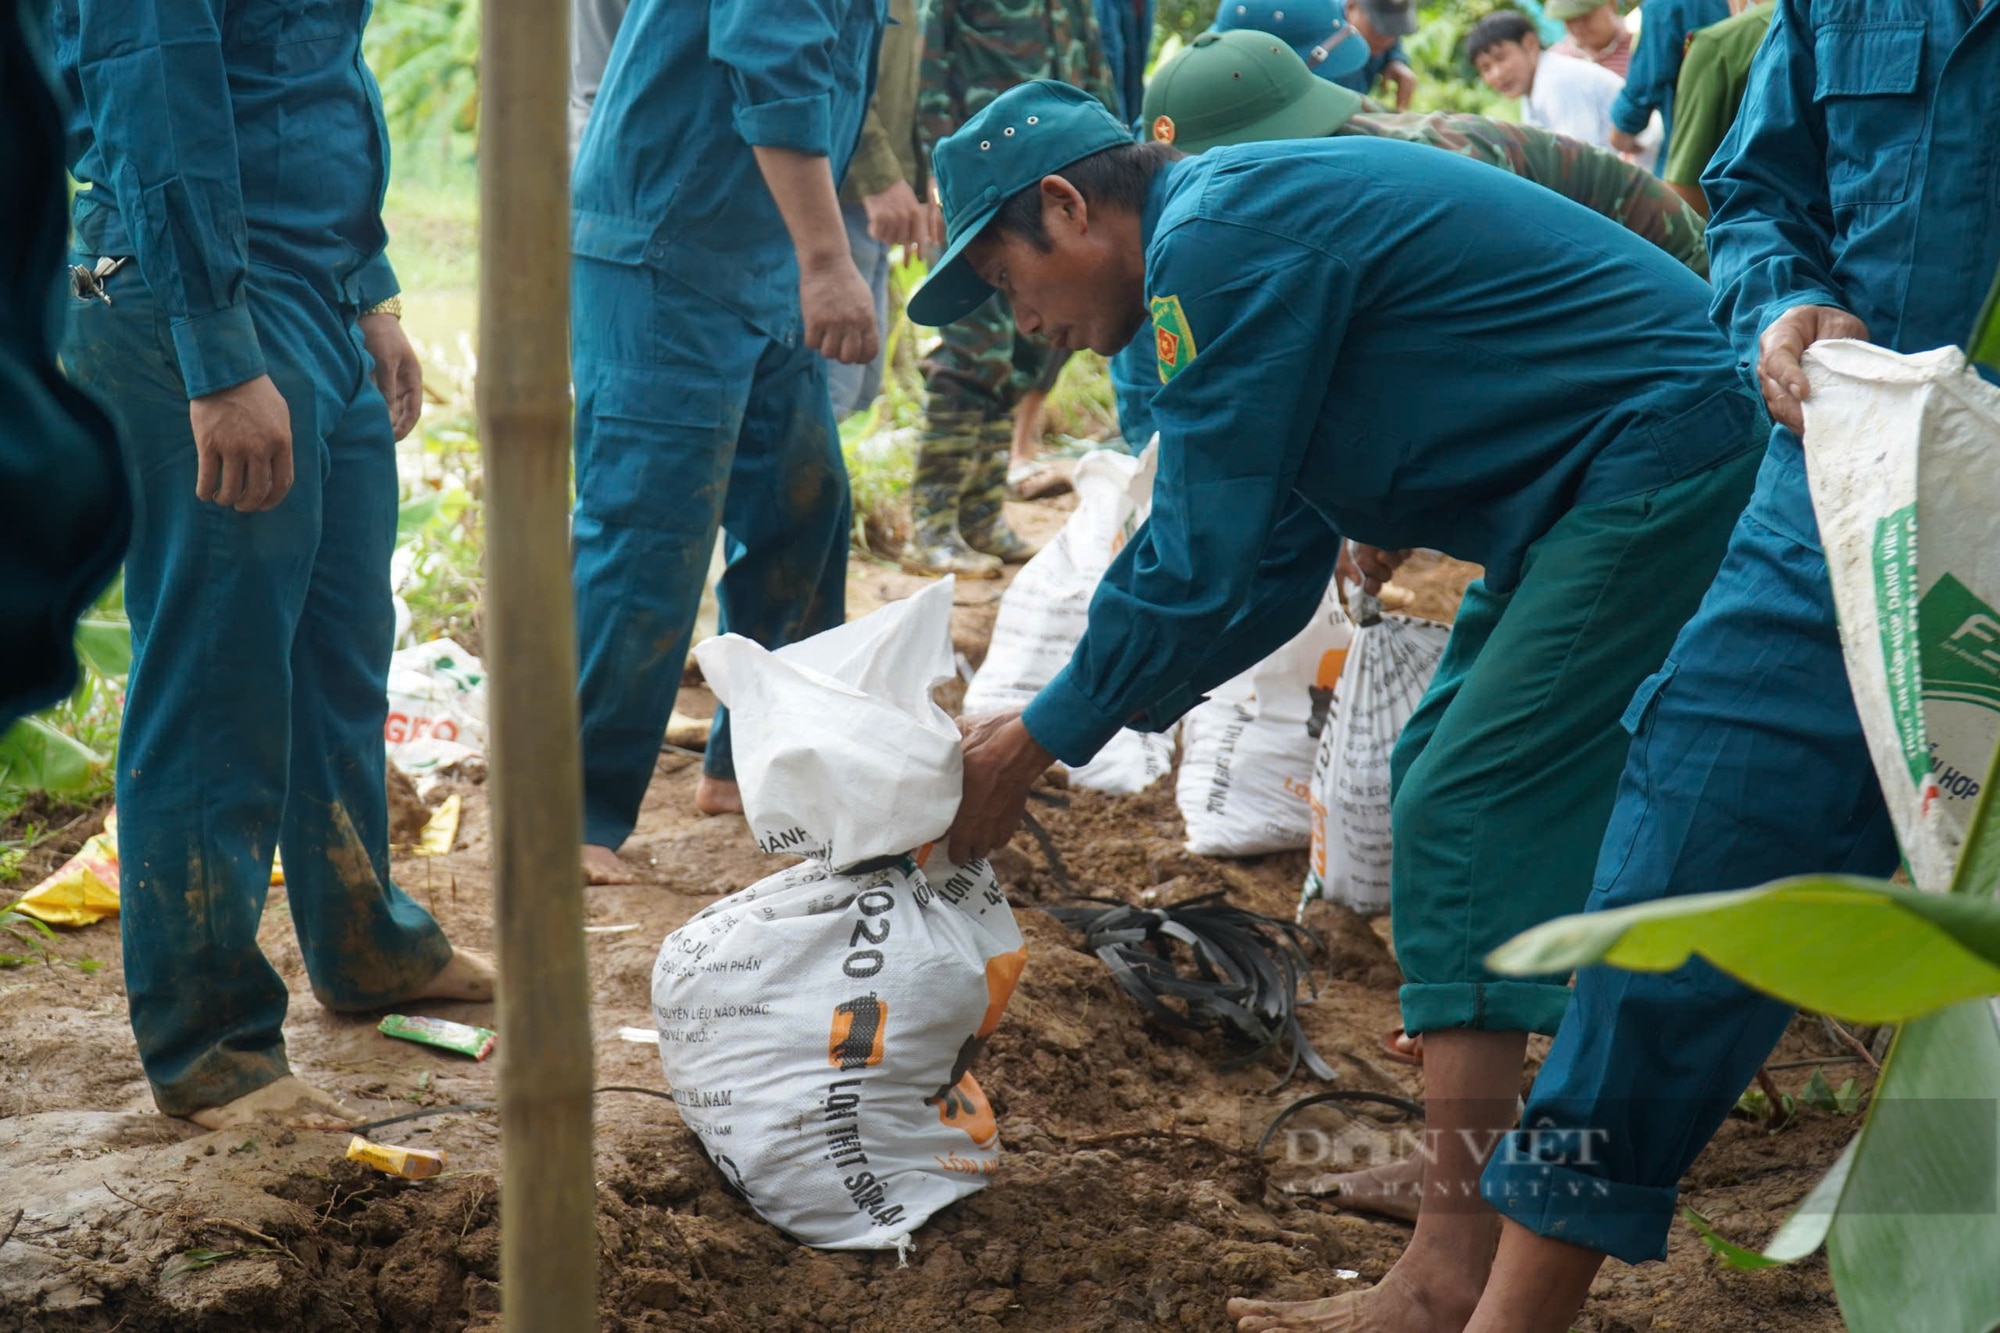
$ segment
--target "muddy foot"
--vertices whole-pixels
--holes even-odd
[[[582,862],[586,884],[595,886],[633,884],[644,882],[638,871],[623,861],[610,847],[586,844],[582,850]]]
[[[1370,1213],[1412,1223],[1416,1220],[1422,1196],[1422,1163],[1412,1159],[1356,1172],[1329,1173],[1286,1184],[1282,1187],[1286,1193],[1321,1198],[1333,1198],[1344,1210]]]
[[[1461,1333],[1470,1318],[1477,1294],[1468,1302],[1455,1301],[1417,1285],[1392,1269],[1380,1284],[1368,1290],[1310,1301],[1281,1302],[1234,1298],[1227,1303],[1227,1316],[1237,1321],[1237,1333]]]
[[[485,954],[460,948],[454,950],[453,956],[433,978],[415,991],[403,997],[398,1003],[420,1000],[454,1000],[486,1003],[495,999],[496,971],[494,961]]]
[[[195,1112],[185,1118],[208,1130],[221,1130],[250,1125],[279,1125],[301,1129],[341,1130],[364,1119],[363,1114],[339,1101],[335,1097],[288,1074],[244,1096],[224,1104]]]
[[[695,800],[696,809],[704,815],[743,814],[744,810],[739,786],[734,780],[720,779],[703,774],[698,785]]]

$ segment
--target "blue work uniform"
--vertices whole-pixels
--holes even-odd
[[[1644,131],[1654,110],[1660,113],[1663,133],[1655,161],[1665,163],[1672,132],[1674,100],[1687,40],[1695,30],[1726,20],[1730,15],[1728,0],[1646,0],[1643,11],[1644,20],[1632,51],[1623,89],[1610,107],[1609,118],[1615,127],[1634,136]]]
[[[1335,77],[1329,81],[1364,95],[1372,95],[1384,72],[1390,64],[1400,62],[1408,65],[1408,59],[1399,38],[1380,54],[1371,53],[1367,61],[1354,71]],[[1359,40],[1358,34],[1351,40]]]
[[[1716,208],[1708,228],[1717,321],[1732,335],[1746,378],[1753,373],[1759,336],[1784,311],[1803,304],[1835,306],[1864,319],[1874,342],[1907,353],[1965,340],[2000,254],[2000,5],[1948,0],[1780,0],[1736,121],[1702,184]],[[1823,871],[1886,875],[1898,851],[1847,684],[1828,579],[1797,436],[1780,426],[1719,576],[1662,669],[1638,690],[1626,715],[1633,742],[1589,904],[1595,910]],[[1487,1200],[1532,1231],[1633,1262],[1664,1257],[1680,1179],[1783,1033],[1792,1012],[1697,960],[1667,975],[1591,968],[1578,973],[1572,1007],[1537,1078],[1522,1120],[1540,1131],[1511,1140],[1484,1172]]]
[[[1569,1000],[1564,977],[1494,978],[1480,960],[1514,931],[1582,905],[1626,746],[1617,716],[1699,602],[1748,492],[1761,442],[1757,404],[1737,379],[1727,342],[1706,318],[1706,285],[1657,246],[1549,189],[1423,144],[1340,138],[1226,147],[1160,167],[1141,220],[1160,386],[1152,406],[1161,446],[1151,517],[1103,577],[1073,659],[1023,712],[1027,730],[1065,764],[1086,763],[1122,725],[1164,726],[1210,689],[1284,644],[1319,607],[1345,534],[1383,548],[1431,547],[1482,565],[1435,681],[1392,757],[1396,862],[1391,884],[1406,1030],[1554,1031]],[[1562,274],[1517,259],[1555,250],[1568,257]]]
[[[1135,125],[1142,106],[1147,66],[1150,60],[1154,20],[1154,0],[1097,0],[1095,10],[1099,24],[1104,54],[1118,93],[1120,105],[1115,111],[1121,121]]]
[[[368,7],[351,0],[58,0],[58,56],[76,108],[71,134],[76,262],[94,272],[126,260],[70,302],[62,357],[74,380],[112,412],[122,429],[136,516],[124,587],[134,649],[117,770],[124,962],[131,1017],[148,1078],[162,1111],[180,1115],[244,1095],[287,1072],[281,1032],[288,990],[255,941],[276,850],[283,847],[290,910],[316,997],[333,1008],[371,1009],[417,990],[451,958],[437,923],[391,883],[384,778],[385,680],[395,627],[389,577],[399,498],[391,423],[356,322],[359,310],[397,292],[379,209],[390,163],[378,92],[359,50]],[[197,463],[187,400],[269,375],[289,408],[296,481],[277,507],[249,515],[195,499]]]
[[[773,647],[842,622],[850,501],[822,358],[803,343],[795,249],[754,158],[753,145],[827,157],[837,182],[857,142],[872,89],[885,7],[881,0],[809,0],[805,3],[637,0],[620,25],[574,170],[572,357],[577,403],[574,574],[578,618],[586,841],[616,848],[634,827],[673,706],[719,524],[730,560],[718,588],[722,628]],[[726,713],[718,710],[704,765],[710,776],[733,777]]]
[[[61,110],[39,56],[47,44],[24,0],[0,0],[0,192],[11,202],[0,214],[0,252],[12,260],[0,266],[0,644],[0,733],[22,713],[54,702],[72,689],[77,669],[72,637],[76,620],[114,576],[130,532],[130,507],[114,429],[101,410],[62,376],[56,361],[57,283],[68,233]]]

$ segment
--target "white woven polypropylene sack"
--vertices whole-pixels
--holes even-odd
[[[1000,1159],[998,1127],[970,1066],[1001,1017],[1026,958],[1020,931],[985,861],[954,868],[928,846],[945,833],[960,798],[961,772],[956,728],[928,693],[951,670],[949,579],[867,618],[773,653],[727,635],[699,649],[705,674],[732,711],[734,762],[753,829],[767,849],[804,852],[811,858],[710,906],[666,939],[655,967],[652,994],[662,1064],[682,1117],[710,1157],[765,1219],[806,1244],[839,1249],[898,1247],[939,1208],[984,1186]]]
[[[1907,356],[1861,342],[1838,340],[1815,344],[1804,360],[1813,391],[1804,404],[1807,473],[1836,602],[1848,674],[1879,779],[1916,885],[1941,892],[1947,888],[2000,732],[2000,545],[1995,539],[1995,507],[2000,504],[2000,390],[1982,380],[1956,347]]]
[[[1024,707],[1070,660],[1086,628],[1090,601],[1109,564],[1148,516],[1157,454],[1156,443],[1136,457],[1108,451],[1089,452],[1078,463],[1073,477],[1078,506],[1056,536],[1023,566],[1002,597],[986,655],[968,688],[962,710],[968,718]],[[1121,730],[1088,765],[1072,770],[1071,782],[1078,786],[1119,795],[1141,791],[1172,769],[1172,735]]]
[[[1185,718],[1176,799],[1185,823],[1187,849],[1203,855],[1242,856],[1306,847],[1310,836],[1309,792],[1315,749],[1333,684],[1339,677],[1354,632],[1331,585],[1312,621],[1289,642],[1254,667],[1215,690]]]
[[[1368,914],[1389,909],[1392,847],[1390,786],[1391,758],[1395,744],[1430,684],[1450,634],[1449,627],[1413,617],[1382,613],[1378,599],[1362,594],[1356,597],[1354,640],[1332,697],[1329,717],[1316,752],[1310,790],[1310,863],[1299,909],[1301,917],[1308,902],[1323,898]]]
[[[392,656],[386,682],[388,708],[384,734],[387,757],[406,773],[422,779],[463,760],[483,757],[486,743],[485,675],[481,661],[451,639],[440,639],[396,651]]]

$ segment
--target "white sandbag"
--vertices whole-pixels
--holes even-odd
[[[1027,955],[1013,916],[985,861],[954,868],[931,846],[953,817],[962,785],[956,727],[929,694],[951,671],[949,579],[861,620],[773,653],[732,635],[698,649],[705,676],[731,710],[736,773],[758,840],[769,849],[806,852],[811,858],[708,907],[665,940],[653,974],[652,998],[662,1064],[682,1119],[761,1216],[803,1243],[830,1249],[897,1248],[938,1209],[983,1187],[1000,1160],[993,1112],[969,1067],[999,1022]]]
[[[1183,720],[1184,751],[1176,786],[1176,800],[1185,822],[1187,850],[1203,855],[1242,856],[1306,847],[1310,836],[1310,779],[1327,701],[1340,674],[1354,630],[1330,585],[1313,620],[1293,639],[1250,670],[1219,687]]]
[[[406,773],[419,780],[463,760],[483,757],[486,741],[485,680],[482,662],[451,639],[439,639],[393,653],[387,677],[388,712],[384,732],[388,758]]]
[[[985,658],[969,686],[961,711],[969,717],[1022,708],[1069,662],[1087,626],[1089,602],[1110,563],[1149,515],[1157,455],[1157,438],[1138,457],[1096,450],[1079,459],[1073,478],[1078,507],[1055,537],[1024,565],[1002,597]],[[1071,772],[1072,784],[1117,795],[1144,790],[1172,768],[1173,736],[1123,730],[1090,763]]]
[[[1310,792],[1311,832],[1309,868],[1298,911],[1302,920],[1307,903],[1324,898],[1365,914],[1389,909],[1392,841],[1390,789],[1391,756],[1397,740],[1430,684],[1450,633],[1449,626],[1408,616],[1383,613],[1377,597],[1356,594],[1354,640],[1332,698],[1329,718],[1315,756]]]
[[[1939,891],[1946,889],[2000,734],[2000,548],[1994,515],[2000,511],[2000,390],[1982,380],[1956,347],[1908,356],[1857,341],[1816,343],[1804,360],[1813,391],[1805,404],[1805,447],[1810,488],[1833,585],[1847,669],[1879,779],[1916,885]]]

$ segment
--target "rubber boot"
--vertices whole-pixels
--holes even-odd
[[[980,411],[940,407],[934,401],[928,409],[918,448],[911,492],[912,534],[901,555],[900,564],[907,572],[937,576],[949,574],[970,578],[998,578],[1003,569],[1001,560],[973,549],[961,533],[960,497],[979,442]]]
[[[1012,530],[1005,517],[1006,480],[1013,435],[1011,419],[1003,417],[982,422],[978,436],[978,451],[965,473],[964,486],[958,500],[959,531],[973,550],[1009,563],[1021,563],[1034,555],[1036,548]]]

